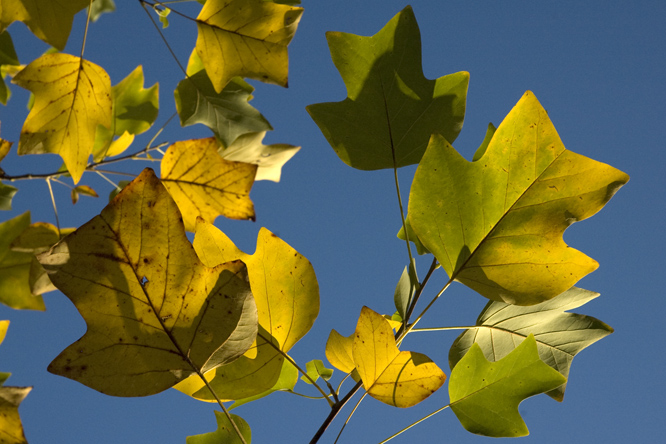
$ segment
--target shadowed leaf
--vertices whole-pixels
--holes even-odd
[[[15,309],[21,309],[44,310],[45,308],[42,297],[33,294],[29,283],[31,264],[35,256],[30,252],[13,251],[11,247],[12,242],[29,228],[30,222],[30,213],[27,212],[0,224],[0,302]]]
[[[567,378],[574,356],[583,349],[613,332],[611,327],[593,317],[565,312],[583,305],[600,294],[574,287],[554,298],[542,303],[527,307],[516,306],[494,301],[489,302],[478,317],[476,325],[487,327],[467,330],[454,341],[449,353],[449,364],[452,369],[474,344],[478,344],[487,360],[494,361],[502,359],[512,351],[530,334],[534,335],[540,358]],[[563,401],[566,383],[546,393],[557,401]]]
[[[314,270],[310,262],[287,244],[265,228],[260,229],[257,241],[257,248],[253,256],[240,251],[226,235],[212,225],[199,221],[195,237],[194,245],[202,261],[210,266],[218,263],[239,259],[247,264],[251,288],[257,305],[260,329],[257,338],[256,348],[232,364],[218,368],[206,375],[214,389],[223,399],[242,399],[265,392],[275,385],[283,367],[284,356],[311,328],[319,311],[319,290]],[[212,396],[199,380],[191,378],[176,388],[198,399],[211,400]]]
[[[13,21],[20,21],[26,24],[31,31],[40,39],[62,51],[66,45],[72,26],[74,15],[89,4],[89,0],[3,0],[0,4],[0,32],[4,31]]]
[[[225,146],[232,144],[238,137],[244,134],[265,131],[273,129],[263,115],[248,103],[254,88],[240,78],[231,79],[221,92],[216,92],[205,71],[199,71],[186,79],[180,81],[175,91],[175,98],[176,104],[182,127],[200,123],[210,128]]]
[[[79,181],[84,171],[93,148],[96,130],[99,124],[105,127],[111,126],[111,112],[112,108],[110,79],[102,68],[85,60],[67,54],[57,53],[42,56],[31,63],[14,77],[13,82],[34,93],[35,102],[22,128],[18,149],[19,154],[55,153],[61,156],[75,183]]]
[[[442,136],[434,135],[415,174],[409,201],[409,219],[412,229],[426,248],[432,252],[451,278],[461,282],[490,299],[518,305],[530,305],[545,301],[569,289],[580,279],[597,268],[597,262],[565,244],[562,238],[564,230],[574,222],[588,218],[601,209],[613,195],[629,178],[626,174],[612,167],[566,150],[546,112],[532,93],[527,92],[497,129],[486,148],[482,147],[475,162],[467,162]]]
[[[218,144],[214,138],[208,138],[177,142],[170,146],[162,160],[161,167],[162,182],[173,197],[182,212],[186,230],[194,232],[197,216],[211,223],[220,215],[232,219],[255,220],[254,206],[249,195],[256,174],[257,166],[245,163],[227,161],[221,158],[217,152]]]
[[[515,437],[527,435],[529,432],[518,410],[518,406],[524,399],[553,389],[566,382],[566,378],[539,359],[535,338],[531,335],[512,352],[504,358],[496,362],[487,362],[478,344],[473,344],[469,351],[452,370],[449,382],[449,392],[451,407],[465,429],[473,433],[493,437]]]
[[[197,18],[198,36],[196,48],[216,91],[220,92],[234,76],[250,78],[286,87],[288,82],[288,54],[287,47],[296,31],[303,9],[260,0],[208,0]]]
[[[87,331],[83,337],[65,349],[49,366],[49,371],[78,381],[103,393],[118,396],[144,396],[161,392],[196,372],[204,372],[234,360],[246,352],[254,340],[257,327],[256,306],[248,285],[245,265],[240,260],[209,267],[202,264],[187,238],[178,207],[152,171],[147,168],[98,215],[38,258],[54,284],[71,300],[87,323]]]
[[[306,108],[340,158],[350,166],[363,170],[372,170],[405,166],[419,163],[432,133],[439,133],[452,142],[460,132],[464,119],[469,73],[459,72],[428,81],[422,73],[420,33],[411,7],[407,7],[374,36],[366,37],[337,32],[327,32],[327,38],[332,58],[346,86],[348,96],[343,102],[313,104]]]

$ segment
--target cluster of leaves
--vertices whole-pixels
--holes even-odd
[[[99,167],[121,160],[160,161],[160,178],[148,167],[129,183],[117,183],[108,207],[77,230],[31,222],[27,213],[0,224],[0,302],[15,308],[44,309],[42,294],[57,288],[70,298],[89,327],[84,336],[61,352],[47,370],[113,396],[148,396],[172,387],[199,400],[218,403],[218,431],[187,438],[187,443],[250,443],[250,425],[227,410],[278,391],[292,392],[300,378],[319,392],[332,410],[313,438],[315,443],[360,387],[373,398],[396,407],[411,407],[427,398],[446,383],[446,373],[424,353],[400,350],[400,345],[447,288],[456,280],[490,300],[476,321],[455,340],[449,354],[448,405],[468,431],[490,436],[522,436],[529,433],[518,411],[520,401],[542,392],[561,402],[574,355],[613,330],[590,316],[567,313],[599,295],[572,286],[597,267],[597,262],[563,243],[562,234],[570,224],[594,215],[629,178],[622,171],[566,150],[539,100],[528,90],[496,129],[492,124],[471,163],[451,147],[463,126],[469,77],[464,71],[428,81],[422,73],[420,34],[411,8],[405,8],[373,37],[331,32],[327,36],[332,58],[347,87],[346,100],[310,105],[308,111],[343,162],[362,170],[393,169],[398,187],[397,168],[417,164],[406,213],[398,236],[406,242],[409,261],[395,291],[396,314],[384,316],[363,306],[354,333],[345,337],[333,329],[324,349],[329,363],[357,382],[345,395],[328,382],[334,372],[317,359],[301,367],[288,353],[311,328],[319,312],[319,288],[310,261],[265,228],[259,232],[255,254],[244,253],[212,223],[219,216],[247,220],[257,218],[249,194],[255,180],[279,180],[281,168],[299,147],[261,144],[271,125],[249,102],[253,89],[243,78],[288,86],[288,47],[303,12],[297,1],[205,0],[195,21],[199,36],[174,95],[181,126],[203,124],[212,134],[204,138],[172,142],[165,151],[151,144],[132,152],[135,137],[149,130],[159,116],[158,84],[145,88],[141,65],[114,86],[103,68],[78,56],[63,53],[75,14],[88,6],[89,22],[114,8],[112,0],[78,0],[57,8],[47,1],[3,0],[0,5],[0,66],[15,84],[31,91],[34,98],[18,142],[17,154],[60,154],[65,166],[40,178],[70,186],[74,203],[80,195],[97,196],[96,190],[80,183],[85,173],[110,174]],[[7,27],[22,20],[36,36],[56,48],[25,66],[19,64]],[[29,389],[0,387],[6,419],[0,428],[25,443],[16,408]],[[416,315],[429,279],[441,267],[450,279]],[[432,255],[432,265],[423,280],[418,278],[412,243],[420,255]],[[141,0],[142,7],[156,11],[163,26],[169,25],[169,7]],[[0,184],[0,208],[9,210],[16,188]],[[11,149],[11,142],[0,141],[0,162]],[[4,182],[38,176],[13,176],[0,170]],[[10,92],[2,80],[0,98],[6,104]],[[196,233],[192,244],[185,232]]]

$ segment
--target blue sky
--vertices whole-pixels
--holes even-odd
[[[663,351],[663,275],[665,242],[662,228],[666,210],[663,131],[666,126],[666,5],[652,1],[561,2],[425,0],[412,3],[422,36],[424,74],[430,79],[461,70],[471,74],[464,128],[454,146],[469,160],[483,138],[488,122],[498,125],[527,89],[533,91],[547,111],[567,148],[625,171],[632,178],[599,214],[568,229],[564,241],[600,262],[600,268],[577,284],[602,296],[576,311],[610,323],[616,332],[582,352],[574,361],[563,404],[542,395],[526,400],[520,407],[531,433],[522,443],[655,442],[662,440],[666,387],[661,378],[666,361]],[[252,103],[274,126],[266,141],[303,146],[300,152],[284,167],[281,183],[257,182],[251,194],[257,210],[257,223],[218,219],[217,225],[245,251],[253,252],[257,231],[265,225],[313,262],[321,290],[321,312],[313,329],[290,353],[299,363],[324,358],[324,345],[331,328],[350,335],[363,304],[383,313],[393,312],[393,291],[406,261],[403,243],[395,237],[400,221],[391,171],[365,172],[352,169],[339,160],[305,110],[307,104],[345,99],[345,88],[330,59],[324,32],[332,30],[372,36],[408,3],[391,0],[321,2],[304,0],[305,13],[290,49],[289,89],[252,82],[256,89]],[[50,360],[85,332],[85,324],[67,298],[56,292],[45,295],[46,313],[14,311],[0,306],[0,318],[12,320],[6,340],[0,347],[0,370],[13,372],[8,385],[35,386],[20,408],[29,443],[183,443],[186,436],[214,430],[214,405],[195,401],[173,390],[149,398],[115,399],[45,371]],[[85,57],[107,69],[114,85],[142,63],[148,85],[160,82],[160,126],[174,111],[172,90],[183,76],[138,2],[118,1],[118,11],[91,25]],[[307,443],[328,412],[327,404],[281,393],[235,410],[251,424],[254,443]],[[371,399],[364,400],[339,442],[375,443],[448,402],[444,388],[416,408],[398,411]],[[458,284],[449,289],[423,323],[429,326],[470,325],[487,300]],[[490,442],[465,432],[451,411],[445,410],[392,442]],[[34,221],[55,222],[44,182],[20,183],[13,210],[0,215],[3,221],[30,209]],[[102,210],[107,200],[86,198],[72,209],[66,187],[55,188],[62,226],[81,225]],[[404,348],[427,353],[449,374],[446,354],[457,333],[426,333],[407,338]],[[0,108],[3,138],[16,141],[27,112],[24,105],[27,94],[14,85],[10,106]],[[173,16],[165,35],[184,63],[197,38],[193,23]],[[13,154],[2,163],[9,174],[57,169],[60,160],[50,156],[19,158]],[[9,27],[22,63],[38,55],[47,48],[18,23]],[[173,122],[157,140],[170,142],[209,135],[205,127],[182,128]],[[85,15],[76,18],[66,53],[79,54]],[[82,179],[106,197],[111,188],[92,176]],[[399,170],[405,200],[414,167]],[[342,422],[338,419],[321,442],[332,443]],[[421,269],[431,260],[420,258]],[[146,144],[153,132],[138,141]],[[438,284],[446,282],[441,269]],[[135,172],[147,165],[131,165]]]

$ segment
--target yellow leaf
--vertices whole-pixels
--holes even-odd
[[[217,92],[221,92],[225,85],[235,76],[247,77],[270,83],[274,83],[286,87],[288,82],[288,56],[287,47],[296,31],[303,9],[298,7],[291,7],[261,0],[207,0],[197,19],[198,33],[196,49]]]
[[[0,0],[0,32],[4,31],[14,21],[23,21],[38,38],[62,51],[65,47],[70,33],[74,15],[89,4],[89,0]]]
[[[334,367],[346,373],[352,372],[355,368],[352,352],[354,338],[354,334],[346,337],[342,335],[333,329],[330,334],[325,347],[325,353],[328,360]]]
[[[217,143],[214,138],[207,138],[177,142],[170,146],[162,160],[161,167],[162,182],[173,197],[182,212],[186,230],[194,232],[197,216],[212,223],[219,214],[232,219],[255,220],[254,205],[248,196],[256,174],[257,165],[227,161],[221,158],[217,152]]]
[[[199,259],[188,239],[176,204],[151,170],[146,168],[134,181],[124,188],[102,212],[38,258],[54,284],[74,303],[87,324],[87,330],[83,337],[65,349],[48,367],[50,372],[71,378],[103,393],[118,396],[145,396],[163,391],[195,372],[204,372],[237,359],[247,350],[255,339],[257,327],[256,306],[248,284],[245,264],[238,261],[207,267]]]
[[[579,279],[598,268],[598,262],[564,243],[563,233],[571,224],[590,217],[602,208],[620,187],[629,180],[629,176],[613,167],[572,152],[565,148],[546,112],[533,94],[528,90],[499,126],[488,143],[475,154],[473,162],[468,162],[441,136],[434,134],[416,171],[409,199],[409,221],[414,232],[425,247],[432,252],[450,277],[468,286],[489,299],[517,305],[533,305],[552,298],[571,288]]]
[[[18,150],[18,154],[55,153],[61,156],[75,183],[78,182],[85,169],[95,141],[95,134],[98,124],[109,128],[111,121],[111,87],[109,77],[101,67],[82,59],[67,54],[58,53],[45,55],[31,63],[14,77],[13,82],[34,93],[35,101],[22,129]]]
[[[364,386],[369,395],[382,402],[398,407],[410,407],[424,400],[442,386],[446,377],[439,367],[426,356],[420,353],[405,351],[401,351],[397,348],[392,329],[389,323],[384,317],[368,308],[363,306],[357,326],[353,344],[352,353],[355,364]]]
[[[2,385],[9,375],[7,372],[0,375],[0,443],[5,444],[27,444],[25,437],[18,410],[19,405],[31,390],[31,387],[6,387]],[[9,325],[9,321],[0,321],[0,344],[4,339]]]
[[[232,364],[220,367],[206,375],[217,393],[225,399],[239,399],[261,393],[271,388],[279,376],[284,358],[276,349],[286,353],[310,330],[319,311],[319,289],[313,267],[308,260],[264,227],[259,232],[256,251],[252,256],[240,251],[226,235],[212,225],[199,220],[194,241],[194,246],[203,263],[209,266],[227,261],[240,259],[247,265],[251,288],[257,305],[259,324],[256,355],[253,359],[248,353]],[[210,394],[203,386],[190,378],[195,384],[187,388],[181,385],[176,388],[199,399],[212,399]]]

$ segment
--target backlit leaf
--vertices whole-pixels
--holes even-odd
[[[247,354],[231,364],[217,368],[206,375],[218,395],[225,399],[240,399],[259,394],[274,386],[283,368],[284,354],[289,351],[311,328],[319,312],[319,289],[314,270],[310,262],[287,244],[265,228],[260,229],[257,241],[257,248],[253,256],[240,251],[226,235],[212,225],[200,220],[196,231],[194,246],[201,260],[210,266],[232,260],[241,260],[247,265],[251,288],[257,305],[260,328],[257,337],[257,346],[253,356]],[[184,383],[175,388],[199,399],[212,399],[210,392],[199,382],[191,378],[188,382],[195,384],[184,388]]]
[[[217,152],[218,144],[214,138],[208,138],[176,142],[170,146],[161,162],[161,174],[163,183],[178,205],[182,212],[186,230],[194,232],[197,216],[211,223],[220,215],[232,219],[255,220],[254,206],[249,195],[256,174],[257,166],[249,164],[229,161],[222,159]]]
[[[296,31],[303,9],[299,7],[292,7],[259,0],[208,0],[197,17],[198,35],[196,48],[216,91],[220,92],[233,77],[239,76],[276,84],[286,87],[288,82],[288,54],[287,47]]]
[[[30,270],[34,255],[26,252],[14,251],[10,248],[13,241],[30,226],[30,213],[26,212],[10,220],[0,223],[0,302],[10,307],[17,309],[45,310],[42,297],[33,294],[29,284]]]
[[[230,407],[230,409],[235,408],[241,405],[260,399],[277,391],[292,391],[298,381],[299,371],[289,360],[284,359],[280,373],[278,378],[274,385],[269,389],[259,394],[247,398],[237,399],[234,402]]]
[[[102,68],[88,61],[67,54],[57,53],[42,56],[31,63],[14,77],[13,82],[34,93],[35,101],[21,132],[18,150],[20,154],[56,153],[62,157],[75,183],[79,180],[84,171],[93,148],[97,126],[101,125],[107,127],[111,126],[111,112],[112,108],[110,79]]]
[[[87,330],[83,337],[65,349],[49,366],[49,371],[78,381],[103,393],[118,396],[144,396],[161,392],[196,372],[204,372],[234,360],[246,352],[254,340],[257,327],[256,306],[248,285],[245,265],[239,261],[208,267],[201,262],[187,238],[178,207],[152,171],[147,168],[98,215],[38,258],[54,284],[71,300],[87,323]]]
[[[231,145],[241,134],[271,130],[271,126],[264,116],[248,103],[254,88],[240,78],[234,78],[225,86],[221,92],[216,92],[205,71],[200,71],[179,82],[175,92],[176,104],[182,127],[200,123],[210,128],[225,146]]]
[[[98,126],[93,154],[96,161],[121,154],[133,142],[133,135],[141,134],[149,129],[157,118],[159,106],[159,85],[155,84],[149,88],[144,88],[144,78],[143,69],[140,64],[124,79],[112,88],[112,119],[110,128]],[[120,137],[114,141],[114,136]]]
[[[345,337],[333,329],[330,334],[326,344],[325,351],[327,359],[334,367],[345,373],[350,373],[355,369],[355,365],[352,353],[354,338],[354,334]]]
[[[186,444],[241,444],[242,442],[228,418],[223,412],[214,411],[219,428],[216,431],[204,434],[191,436],[187,437]],[[231,416],[241,433],[246,444],[251,444],[251,430],[247,422],[239,416],[232,414]]]
[[[89,0],[0,0],[0,32],[4,31],[13,21],[20,21],[26,24],[31,31],[40,39],[62,51],[66,45],[72,26],[74,15],[89,4]]]
[[[313,360],[306,363],[306,371],[307,375],[311,378],[311,380],[316,382],[320,377],[327,381],[332,377],[333,370],[325,367],[323,361],[319,360]],[[308,378],[305,375],[300,378],[308,384],[312,384]]]
[[[270,180],[275,182],[279,182],[281,175],[282,166],[300,150],[300,147],[284,144],[263,145],[262,141],[266,133],[264,130],[263,132],[245,134],[237,138],[231,145],[226,148],[220,147],[219,152],[221,156],[225,159],[238,162],[250,163],[258,166],[257,172],[255,180]]]
[[[80,185],[72,188],[71,193],[72,203],[75,204],[78,202],[79,195],[84,195],[92,197],[98,197],[97,193],[90,186],[84,185]]]
[[[439,133],[452,142],[460,132],[464,119],[469,73],[461,72],[430,80],[425,78],[422,71],[420,33],[412,9],[408,6],[374,36],[366,37],[337,32],[327,32],[327,38],[332,58],[346,86],[348,96],[343,102],[314,104],[306,108],[340,158],[350,166],[363,170],[372,170],[418,164],[426,149],[431,134]]]
[[[575,355],[583,349],[614,331],[611,327],[593,317],[565,312],[583,305],[600,294],[574,287],[554,298],[539,304],[527,307],[516,306],[494,301],[489,302],[478,317],[476,325],[488,328],[468,329],[456,339],[449,352],[449,362],[451,369],[464,356],[474,343],[478,344],[488,361],[497,361],[509,354],[530,334],[534,335],[540,357],[544,362],[568,378],[571,364]],[[563,400],[566,383],[547,393],[559,402]]]
[[[449,382],[449,395],[452,409],[465,429],[473,433],[493,437],[515,437],[527,435],[529,432],[518,410],[518,406],[524,399],[553,389],[566,382],[566,378],[539,359],[535,338],[531,334],[511,353],[497,362],[488,362],[478,344],[473,344],[469,351],[452,370]]]
[[[3,444],[27,444],[18,410],[19,405],[32,389],[32,387],[16,387],[2,386],[10,374],[6,373],[0,373],[0,442]],[[0,321],[0,343],[2,343],[5,337],[9,323],[6,319],[5,321]]]
[[[18,190],[14,187],[7,185],[3,183],[0,183],[0,210],[8,211],[12,209],[12,200],[14,196]]]
[[[387,320],[382,316],[367,307],[363,307],[355,332],[352,353],[356,368],[363,382],[364,387],[370,396],[384,403],[398,407],[410,407],[424,400],[442,386],[447,377],[433,361],[423,354],[406,351],[401,351],[397,348],[392,328]]]
[[[426,248],[432,252],[451,278],[461,282],[490,299],[518,305],[532,305],[549,299],[572,287],[579,279],[597,268],[597,262],[565,244],[561,236],[568,225],[596,214],[629,178],[626,174],[612,167],[566,150],[546,112],[532,93],[527,92],[497,129],[482,156],[473,162],[467,162],[442,136],[434,135],[415,174],[409,201],[409,220],[414,231]]]
[[[92,22],[96,22],[102,14],[114,12],[116,8],[114,0],[93,0],[92,7],[90,14],[90,19]]]
[[[0,32],[0,103],[6,105],[11,93],[4,81],[4,78],[6,74],[5,66],[18,67],[19,61],[10,35],[8,31]]]

